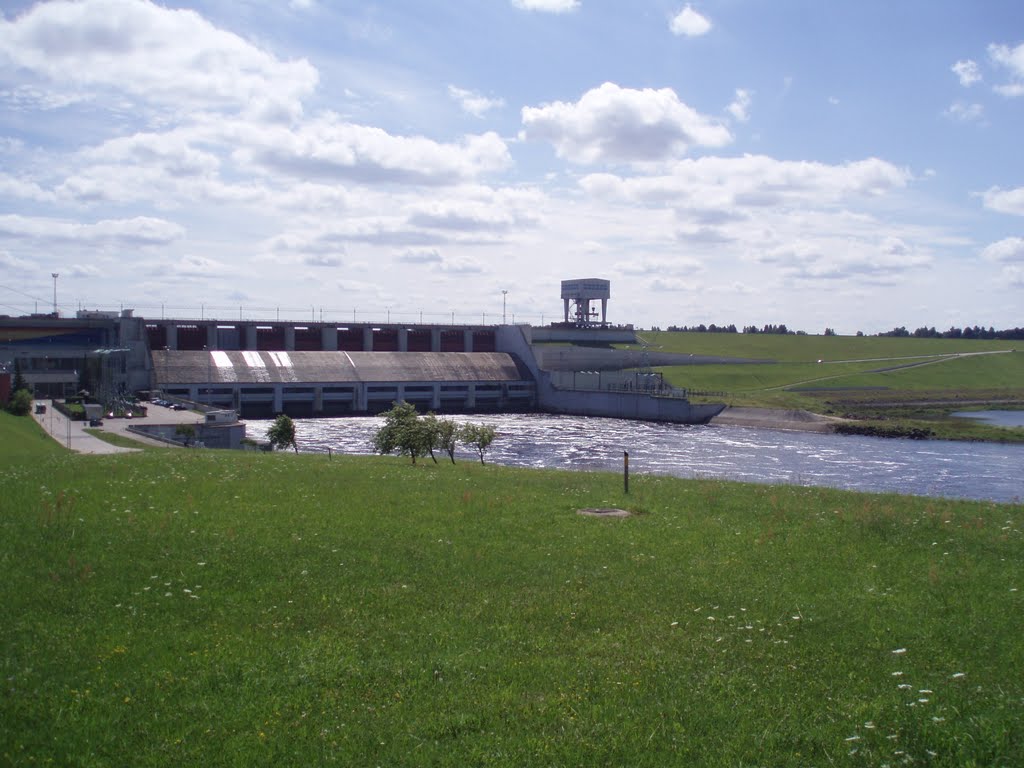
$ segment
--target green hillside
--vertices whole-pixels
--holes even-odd
[[[730,405],[805,409],[819,413],[849,417],[866,428],[894,431],[923,430],[943,438],[1024,441],[1024,430],[1001,429],[950,417],[951,412],[964,408],[980,408],[990,403],[1001,408],[1024,407],[1024,350],[1018,350],[1019,342],[948,339],[663,332],[641,334],[649,350],[776,361],[768,364],[727,364],[671,366],[658,369],[673,386],[689,390],[694,401],[726,402]]]

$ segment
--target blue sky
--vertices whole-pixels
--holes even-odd
[[[814,333],[977,324],[999,328],[1024,325],[1024,9],[1017,0],[781,1],[446,0],[440,1],[217,0],[159,5],[138,0],[2,3],[0,41],[0,314],[50,309],[55,271],[59,310],[132,307],[144,315],[428,321],[500,321],[504,303],[507,321],[547,322],[561,317],[560,279],[601,276],[612,281],[609,320],[643,326],[782,323]]]

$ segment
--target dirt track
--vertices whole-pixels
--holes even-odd
[[[712,419],[709,424],[719,426],[736,426],[827,433],[832,431],[834,424],[845,421],[842,419],[814,414],[804,410],[788,409],[775,409],[740,407],[728,407],[721,413]]]

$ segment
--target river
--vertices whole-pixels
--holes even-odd
[[[1024,497],[1024,445],[943,441],[920,441],[721,426],[699,426],[537,414],[454,416],[454,421],[492,424],[498,435],[486,457],[489,462],[502,465],[580,470],[622,471],[624,450],[629,452],[631,475],[648,473],[685,477],[716,477],[756,483],[782,483],[866,491],[1020,503]],[[384,420],[378,417],[295,419],[297,439],[301,451],[372,454],[372,437]],[[272,420],[248,420],[248,437],[263,441]],[[460,449],[457,460],[476,461],[475,454]]]

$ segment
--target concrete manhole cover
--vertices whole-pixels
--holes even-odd
[[[586,508],[577,510],[577,514],[586,516],[603,517],[609,517],[620,518],[630,516],[630,512],[626,510],[615,508]]]

